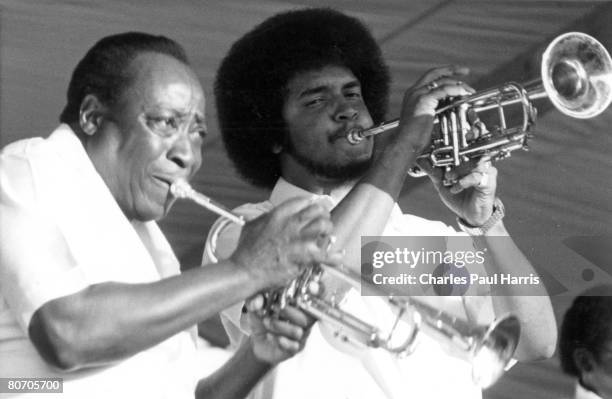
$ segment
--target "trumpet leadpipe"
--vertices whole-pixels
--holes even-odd
[[[179,179],[172,183],[170,190],[171,194],[178,198],[186,198],[191,200],[203,207],[215,213],[220,216],[224,217],[241,226],[245,225],[245,221],[243,217],[235,214],[221,204],[202,194],[193,189],[185,180]]]
[[[352,144],[357,144],[366,138],[375,135],[382,133],[389,130],[397,128],[399,125],[399,119],[395,119],[395,120],[384,122],[374,127],[366,129],[357,128],[353,128],[348,131],[346,137],[348,141]]]

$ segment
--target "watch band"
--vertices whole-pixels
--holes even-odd
[[[457,222],[460,229],[464,232],[470,235],[475,236],[480,236],[485,234],[489,230],[498,222],[504,218],[505,214],[505,210],[504,206],[502,202],[499,198],[496,198],[493,205],[493,211],[491,215],[488,220],[484,222],[481,226],[473,226],[462,220],[461,218],[457,217]]]

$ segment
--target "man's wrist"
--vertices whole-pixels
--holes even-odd
[[[246,343],[248,353],[248,357],[249,357],[253,365],[258,368],[259,372],[266,373],[271,369],[275,367],[278,362],[274,362],[264,359],[257,355],[255,348],[255,344],[251,335]]]
[[[236,276],[241,276],[239,279],[244,282],[243,290],[249,293],[249,296],[265,289],[271,285],[266,279],[263,273],[258,273],[239,260],[232,256],[226,260],[234,271]]]
[[[460,229],[464,232],[470,235],[475,236],[481,236],[485,235],[497,225],[501,222],[505,215],[505,210],[504,206],[502,202],[499,198],[496,198],[493,205],[493,211],[491,215],[483,224],[479,226],[475,226],[471,225],[462,219],[457,216],[457,223]]]

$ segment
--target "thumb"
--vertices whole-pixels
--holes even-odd
[[[417,158],[416,167],[417,170],[426,173],[433,182],[437,185],[442,181],[444,174],[443,168],[435,167],[432,165],[429,159],[422,157],[424,158]]]
[[[246,308],[248,312],[256,312],[263,311],[265,304],[265,299],[264,295],[260,293],[248,299],[247,300],[245,304]]]

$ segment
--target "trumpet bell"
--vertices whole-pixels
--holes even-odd
[[[612,103],[612,61],[604,46],[593,37],[579,32],[570,32],[559,36],[550,43],[542,56],[541,71],[542,83],[549,98],[556,108],[566,115],[576,118],[585,119],[599,115]]]
[[[472,370],[472,378],[475,384],[484,389],[492,385],[501,377],[510,361],[515,351],[518,344],[520,333],[520,323],[517,317],[513,316],[508,316],[491,324],[485,331],[474,350],[471,356]]]

